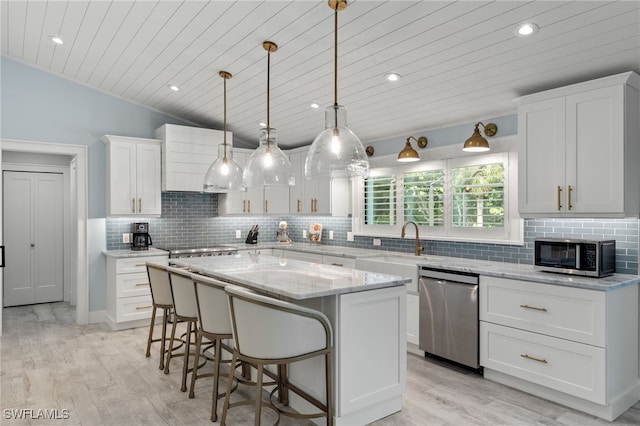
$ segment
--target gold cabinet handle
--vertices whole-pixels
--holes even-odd
[[[243,213],[246,212],[246,200],[243,200]]]
[[[265,200],[265,213],[268,213],[268,200]]]
[[[561,202],[561,194],[562,190],[561,186],[557,186],[557,207],[558,211],[560,211],[562,207]]]
[[[135,213],[135,198],[132,198],[132,212]]]
[[[571,200],[571,194],[573,190],[572,186],[570,185],[568,185],[567,198],[568,210],[571,210],[573,206],[572,207]]]
[[[147,283],[138,283],[134,285],[137,287],[146,286],[148,286],[151,284]]]
[[[545,308],[542,308],[530,306],[526,304],[522,305],[519,306],[522,308],[527,309],[534,310],[542,312],[547,312],[549,311]]]
[[[142,209],[141,207],[142,203],[142,201],[140,197],[139,199],[139,213],[141,213]]]
[[[313,197],[311,200],[310,198],[310,204],[311,202],[310,209],[310,210],[313,214],[314,210],[314,202]]]
[[[135,267],[144,267],[147,265],[143,263],[144,264],[136,264]]]
[[[251,209],[250,200],[247,200],[247,212],[250,213],[251,211]]]
[[[134,309],[138,310],[142,310],[151,308],[154,307],[150,305],[148,306],[139,306]]]
[[[297,199],[297,212],[299,213],[301,210],[301,200],[299,199]]]
[[[318,211],[317,206],[318,200],[316,199],[314,199],[314,212],[318,213],[316,212]]]
[[[523,358],[535,361],[540,363],[547,364],[548,364],[548,361],[545,359],[534,357],[527,354],[521,354],[520,356]]]
[[[336,266],[342,267],[345,265],[342,263],[331,263],[331,265]]]

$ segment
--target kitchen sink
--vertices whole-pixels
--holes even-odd
[[[357,258],[355,262],[356,269],[380,273],[396,275],[411,279],[411,283],[407,284],[407,291],[417,294],[418,290],[418,270],[417,263],[425,260],[425,257],[409,255],[385,255],[376,257],[362,258]]]

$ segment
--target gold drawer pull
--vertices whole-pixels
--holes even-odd
[[[149,309],[153,307],[154,306],[148,305],[150,306],[140,306],[135,308],[136,310],[140,310]]]
[[[331,263],[331,265],[336,266],[342,267],[345,265],[342,263]]]
[[[557,210],[560,211],[562,207],[561,202],[561,196],[562,188],[559,186],[557,186]]]
[[[543,312],[547,312],[549,311],[545,308],[542,308],[530,306],[525,304],[526,305],[520,305],[520,307],[527,309],[539,311]]]
[[[547,364],[549,363],[546,361],[548,360],[544,359],[533,357],[527,354],[521,354],[520,356],[523,358],[535,361],[540,363]]]
[[[144,264],[136,264],[135,267],[146,267],[146,264],[142,263]]]
[[[138,283],[134,285],[137,287],[143,286],[147,286],[151,285],[147,282],[148,283]]]

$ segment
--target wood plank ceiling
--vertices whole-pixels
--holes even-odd
[[[333,103],[333,12],[324,1],[12,1],[1,0],[1,54],[80,83],[206,127],[221,128],[223,83],[217,72],[224,69],[234,75],[228,83],[228,122],[237,142],[257,146],[259,123],[266,120],[266,53],[261,46],[264,39],[276,42],[280,49],[271,56],[271,125],[278,129],[278,143],[285,148],[309,144],[324,127],[324,107]],[[404,138],[420,131],[515,113],[514,97],[546,89],[630,70],[640,72],[640,1],[375,1],[351,1],[346,10],[339,13],[339,102],[348,108],[349,125],[365,144],[379,139]],[[516,37],[513,28],[523,21],[534,21],[541,29],[531,38]],[[384,80],[389,71],[404,77],[395,84]],[[65,41],[61,46],[50,42],[50,35],[58,35]],[[309,107],[311,101],[322,105],[318,110]],[[181,88],[177,93],[168,88],[171,83]]]

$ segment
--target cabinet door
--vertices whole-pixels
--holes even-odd
[[[619,85],[571,95],[566,98],[566,118],[567,122],[566,135],[567,147],[566,170],[566,193],[565,203],[567,212],[580,213],[624,213],[624,163],[624,86]]]
[[[275,186],[273,187],[265,187],[264,190],[263,213],[268,214],[289,214],[289,186]]]
[[[143,215],[161,215],[161,148],[159,145],[145,144],[138,144],[136,152],[136,193],[137,213]]]
[[[565,209],[564,197],[565,184],[565,98],[557,98],[544,101],[521,105],[518,112],[518,126],[520,139],[519,164],[519,190],[518,197],[520,214],[533,213],[562,213]]]
[[[289,212],[292,214],[298,214],[303,213],[304,206],[304,188],[306,183],[306,179],[304,175],[304,166],[306,158],[306,152],[297,152],[289,154],[290,160],[294,169],[295,179],[295,186],[289,188]]]
[[[419,296],[412,294],[407,294],[407,319],[406,332],[407,342],[415,345],[419,345]]]
[[[132,144],[124,142],[111,142],[108,146],[108,171],[109,181],[108,185],[109,209],[108,215],[133,215],[137,212],[136,189],[136,146]]]
[[[312,180],[305,180],[305,202],[311,209],[310,213],[315,214],[331,214],[331,179],[314,179]]]

